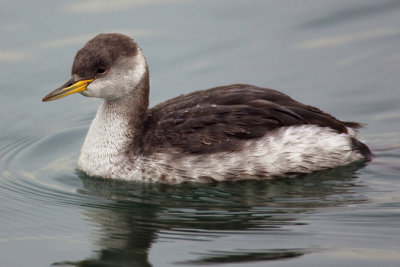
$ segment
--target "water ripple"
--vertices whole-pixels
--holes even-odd
[[[82,184],[74,172],[74,167],[71,163],[76,162],[72,157],[66,157],[60,152],[65,145],[61,140],[68,142],[73,146],[75,138],[82,134],[80,129],[71,129],[71,130],[45,137],[31,135],[19,133],[18,135],[0,137],[0,163],[2,171],[0,182],[0,194],[2,199],[17,201],[22,204],[34,205],[38,207],[47,208],[43,204],[54,206],[81,205],[85,203],[90,203],[94,197],[77,193],[77,186],[81,186]],[[54,167],[57,162],[59,166],[56,168]],[[56,172],[56,178],[53,177]]]

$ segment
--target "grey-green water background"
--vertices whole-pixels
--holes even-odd
[[[0,266],[164,266],[208,264],[214,266],[373,266],[400,266],[400,259],[400,0],[358,0],[208,1],[149,0],[133,1],[17,1],[1,0],[0,13]],[[75,52],[99,32],[121,32],[134,37],[147,55],[151,73],[151,104],[191,91],[232,83],[248,83],[280,90],[303,102],[317,106],[341,119],[364,122],[367,126],[362,131],[362,138],[374,151],[376,159],[367,165],[355,165],[293,179],[208,185],[148,185],[107,181],[89,178],[75,171],[79,150],[100,101],[76,95],[50,103],[42,103],[41,98],[67,80]]]

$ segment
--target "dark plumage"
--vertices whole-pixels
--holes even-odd
[[[240,150],[242,143],[246,140],[259,138],[281,127],[306,124],[313,124],[334,129],[337,133],[348,133],[347,127],[356,128],[362,127],[358,123],[341,121],[317,108],[303,104],[282,93],[275,90],[244,84],[233,84],[195,92],[168,100],[150,109],[142,140],[144,154],[164,151],[170,147],[179,147],[183,153],[197,153],[201,154]]]

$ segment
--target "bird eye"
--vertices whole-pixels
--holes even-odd
[[[104,67],[100,67],[97,69],[97,73],[100,74],[104,73],[106,71]]]

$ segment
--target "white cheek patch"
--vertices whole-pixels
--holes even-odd
[[[123,97],[136,88],[136,87],[140,82],[144,75],[146,71],[146,66],[147,66],[145,58],[141,51],[139,50],[137,55],[133,58],[125,58],[121,59],[113,66],[111,68],[105,76],[97,78],[89,84],[86,91],[82,92],[83,95],[93,97],[102,98],[106,100],[114,100]]]

